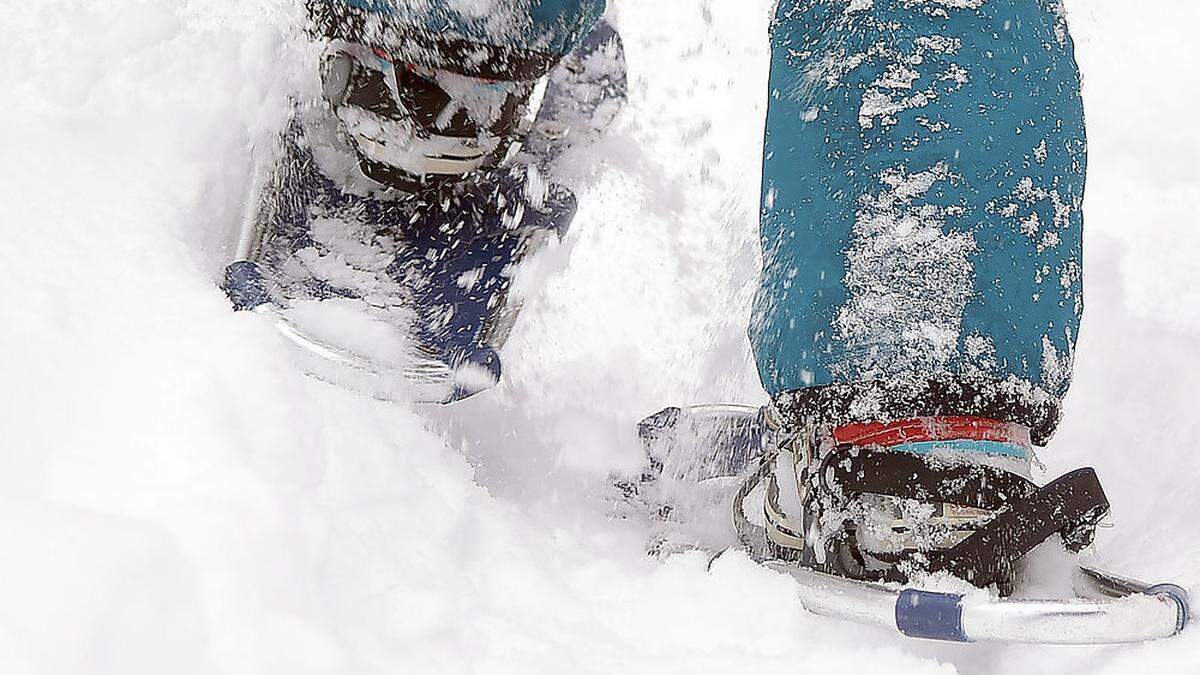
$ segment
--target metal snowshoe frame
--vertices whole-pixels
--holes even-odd
[[[765,563],[768,568],[791,576],[797,581],[800,604],[813,613],[897,631],[908,637],[957,642],[1002,642],[1059,645],[1090,645],[1132,643],[1170,637],[1183,630],[1189,619],[1188,597],[1183,589],[1172,584],[1150,585],[1079,567],[1084,583],[1075,591],[1093,593],[1108,599],[1040,600],[993,599],[981,590],[981,595],[946,593],[860,582],[819,572],[796,565],[775,561]]]
[[[988,641],[1068,645],[1131,643],[1174,636],[1186,626],[1191,615],[1186,590],[1172,584],[1150,584],[1079,566],[1075,585],[1076,599],[999,599],[982,589],[965,594],[930,591],[890,584],[861,581],[824,573],[793,562],[770,558],[766,529],[751,522],[745,515],[744,502],[771,470],[769,461],[763,461],[742,483],[733,500],[733,523],[747,551],[770,569],[792,576],[798,583],[798,596],[804,608],[816,614],[894,630],[909,637],[958,642]]]
[[[892,630],[909,637],[949,642],[1001,642],[1058,645],[1090,645],[1132,643],[1169,637],[1183,631],[1190,619],[1188,592],[1175,584],[1150,584],[1087,567],[1077,566],[1073,581],[1074,599],[1024,599],[1002,598],[983,588],[961,593],[927,590],[904,584],[857,580],[820,571],[799,562],[781,559],[765,527],[750,521],[744,503],[761,486],[772,471],[778,449],[759,442],[766,451],[740,472],[744,475],[732,500],[732,518],[743,551],[768,568],[794,578],[800,603],[811,613]],[[657,443],[682,421],[684,427],[726,423],[730,428],[748,429],[761,417],[759,408],[731,405],[670,408],[644,421],[640,429],[645,440],[648,432]],[[702,434],[704,439],[733,439],[739,436],[711,428]],[[714,453],[721,459],[738,453],[729,448],[714,448]]]
[[[391,365],[319,339],[291,321],[286,315],[273,305],[263,305],[254,309],[271,317],[276,331],[286,339],[304,372],[318,380],[364,393],[383,401],[404,400],[409,397],[417,401],[442,402],[453,398],[455,390],[455,371],[443,362],[431,357],[415,357],[401,365]]]

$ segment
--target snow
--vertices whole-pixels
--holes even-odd
[[[0,378],[0,673],[715,673],[719,672],[928,673],[1188,672],[1200,667],[1200,632],[1149,645],[1097,649],[927,645],[805,614],[788,580],[731,554],[708,569],[705,554],[682,554],[659,563],[641,553],[650,534],[645,524],[609,519],[604,478],[638,463],[633,423],[668,404],[761,399],[743,333],[755,269],[759,146],[765,100],[767,0],[618,2],[614,15],[628,42],[632,101],[616,133],[576,165],[581,212],[572,236],[534,262],[551,280],[540,290],[524,284],[526,309],[504,354],[507,379],[496,391],[445,410],[382,403],[303,377],[266,317],[232,313],[214,283],[231,252],[255,153],[281,124],[289,91],[316,91],[308,53],[289,36],[299,3],[167,0],[42,0],[6,7],[0,25],[0,204]],[[1116,570],[1197,589],[1200,582],[1195,396],[1200,382],[1200,236],[1193,225],[1200,192],[1193,36],[1200,8],[1189,0],[1068,2],[1086,87],[1092,168],[1086,203],[1088,302],[1065,424],[1042,458],[1051,474],[1095,464],[1113,501],[1116,528],[1101,533],[1101,560]]]
[[[873,380],[917,372],[943,372],[957,354],[965,308],[970,302],[975,273],[969,257],[978,249],[972,233],[944,230],[946,219],[956,208],[921,203],[920,199],[937,184],[954,180],[947,163],[938,162],[926,170],[912,173],[902,164],[884,170],[880,176],[881,192],[860,197],[851,241],[845,252],[847,263],[844,282],[848,296],[833,322],[849,356],[831,368],[834,373],[860,373]]]

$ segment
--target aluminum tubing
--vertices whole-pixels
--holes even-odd
[[[1174,599],[1159,595],[1134,594],[1125,597],[1102,601],[1090,600],[1036,600],[976,601],[966,598],[963,602],[962,620],[964,632],[974,640],[1069,645],[1131,643],[1170,637],[1176,633],[1180,609]]]
[[[1181,630],[1187,611],[1186,600],[1173,593],[1139,593],[1109,600],[991,600],[981,592],[978,596],[898,588],[837,577],[790,564],[775,561],[766,563],[768,568],[791,576],[798,581],[798,595],[803,606],[813,613],[895,630],[907,636],[942,641],[1083,645],[1129,643],[1169,637]]]
[[[415,357],[408,363],[375,362],[367,357],[334,346],[313,337],[273,309],[265,307],[256,311],[271,315],[276,329],[288,342],[302,370],[319,380],[369,395],[379,400],[441,403],[451,399],[454,388],[454,372],[449,366],[427,358]]]

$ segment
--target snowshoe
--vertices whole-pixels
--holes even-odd
[[[268,313],[308,374],[379,398],[442,402],[462,399],[494,385],[502,373],[498,355],[521,304],[511,292],[514,271],[527,256],[567,231],[577,208],[573,192],[551,179],[555,161],[567,149],[592,140],[610,123],[625,96],[623,50],[612,28],[602,23],[579,49],[537,80],[482,79],[394,60],[384,52],[330,36],[322,73],[324,88],[321,102],[299,106],[268,162],[269,174],[257,184],[234,262],[226,268],[222,285],[235,309]]]
[[[525,172],[500,171],[419,194],[399,194],[390,198],[364,197],[344,191],[319,169],[304,135],[296,129],[284,140],[283,156],[239,260],[227,267],[223,287],[236,309],[270,312],[282,334],[295,346],[303,368],[314,376],[385,399],[402,398],[440,402],[460,399],[492,386],[501,374],[496,351],[507,336],[518,308],[509,298],[512,268],[549,238],[563,236],[575,212],[575,199],[569,190],[549,184],[533,195]]]
[[[701,482],[720,474],[740,473],[739,485],[731,495],[733,523],[742,549],[767,566],[797,579],[801,604],[814,613],[885,627],[913,637],[950,641],[995,641],[1058,644],[1090,644],[1134,642],[1174,635],[1188,623],[1188,594],[1178,586],[1145,584],[1086,567],[1074,567],[1070,597],[1043,597],[1022,587],[1021,569],[1032,549],[1055,537],[1069,553],[1079,553],[1091,543],[1097,522],[1108,512],[1108,503],[1092,468],[1079,469],[1039,487],[1031,479],[1032,454],[1027,428],[979,418],[930,418],[850,425],[833,430],[812,424],[803,429],[783,431],[770,410],[724,406],[718,420],[706,406],[694,409],[669,409],[645,420],[639,427],[652,467],[687,465],[690,460],[662,455],[664,450],[694,454],[707,469],[691,474]],[[638,484],[642,491],[654,483],[655,471],[649,471]],[[697,437],[713,444],[695,454]],[[745,431],[762,433],[753,439]]]

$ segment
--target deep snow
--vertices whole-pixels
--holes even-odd
[[[231,250],[255,154],[282,122],[289,92],[312,91],[311,52],[294,40],[295,4],[284,0],[39,0],[0,8],[0,354],[0,673],[24,673],[769,672],[1010,673],[1200,671],[1200,632],[1152,645],[1100,649],[930,645],[811,616],[799,609],[787,580],[731,555],[706,572],[704,555],[686,553],[661,563],[644,556],[645,525],[608,518],[604,477],[638,462],[633,423],[669,403],[761,399],[743,333],[756,266],[755,228],[769,0],[622,0],[612,13],[627,42],[632,100],[615,133],[576,165],[582,211],[570,238],[536,261],[549,283],[528,290],[528,306],[505,353],[508,378],[501,388],[460,405],[434,410],[374,401],[303,377],[265,319],[232,313],[214,283]],[[1085,82],[1092,169],[1085,208],[1087,309],[1065,424],[1043,457],[1049,473],[1094,463],[1114,504],[1116,528],[1101,533],[1101,559],[1117,570],[1200,589],[1195,394],[1200,386],[1200,235],[1195,229],[1200,180],[1193,34],[1200,8],[1193,0],[1068,2]]]

